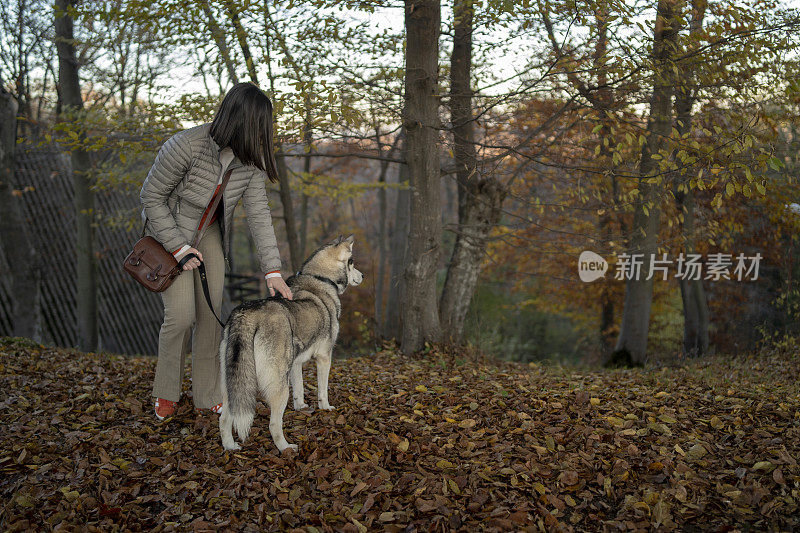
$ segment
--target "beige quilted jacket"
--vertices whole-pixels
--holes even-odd
[[[204,124],[178,133],[167,140],[160,150],[140,192],[143,208],[142,217],[147,220],[146,234],[154,236],[170,253],[191,242],[203,213],[210,202],[222,169],[219,160],[219,147],[209,134],[210,124]],[[249,227],[256,245],[261,268],[264,273],[280,270],[281,262],[274,231],[265,187],[266,173],[252,166],[244,166],[236,156],[228,167],[234,169],[223,196],[224,216],[220,220],[226,264],[230,253],[230,231],[234,209],[242,198]]]

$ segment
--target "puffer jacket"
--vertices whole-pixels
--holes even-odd
[[[203,213],[209,204],[222,170],[219,160],[220,148],[209,134],[211,124],[204,124],[178,133],[166,141],[159,151],[140,192],[140,197],[143,207],[142,216],[146,223],[145,233],[155,238],[171,253],[186,244],[191,244]],[[249,227],[256,245],[261,268],[264,273],[280,270],[281,262],[271,217],[265,185],[266,173],[253,166],[245,166],[235,155],[229,167],[233,171],[220,203],[224,208],[224,215],[219,219],[223,238],[223,249],[227,264],[230,251],[230,231],[234,209],[242,198]]]

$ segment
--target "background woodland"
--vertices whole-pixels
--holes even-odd
[[[31,188],[12,180],[16,157],[25,150],[52,145],[70,156],[76,223],[63,228],[76,239],[77,343],[85,352],[98,349],[98,261],[106,252],[95,244],[98,227],[124,227],[134,240],[141,226],[137,210],[98,210],[94,196],[110,189],[136,195],[160,145],[174,132],[210,120],[222,95],[235,82],[252,80],[276,100],[280,183],[271,189],[271,205],[287,276],[321,243],[340,234],[356,234],[356,261],[367,281],[345,295],[341,344],[346,353],[368,352],[392,339],[407,354],[435,343],[468,344],[508,360],[640,364],[646,360],[749,351],[764,343],[790,343],[798,328],[798,148],[798,11],[778,1],[660,0],[656,3],[614,1],[431,1],[381,2],[330,0],[227,1],[125,0],[93,2],[18,0],[3,3],[0,63],[2,151],[0,244],[9,266],[2,274],[11,289],[15,336],[37,337],[42,306],[52,305],[41,292],[41,254],[30,244],[29,221],[18,205]],[[623,253],[762,255],[758,281],[614,280],[614,258]],[[242,210],[238,211],[232,271],[245,278],[259,275]],[[577,277],[577,258],[582,250],[595,251],[613,263],[605,278],[587,285]]]

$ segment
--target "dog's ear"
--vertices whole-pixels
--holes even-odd
[[[349,250],[352,252],[354,241],[354,236],[355,235],[351,234],[343,241],[348,244]]]

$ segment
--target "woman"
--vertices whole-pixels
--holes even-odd
[[[242,198],[250,229],[271,296],[277,292],[291,300],[292,294],[280,274],[281,262],[272,223],[265,186],[265,177],[274,183],[278,180],[273,151],[273,109],[270,99],[253,83],[241,83],[234,86],[224,98],[212,122],[183,131],[173,136],[162,146],[145,181],[140,194],[146,231],[179,259],[185,254],[195,253],[205,265],[214,310],[220,310],[223,291],[225,267],[230,250],[230,231],[235,207]],[[153,392],[156,416],[161,419],[172,415],[180,395],[185,349],[192,332],[192,396],[195,407],[219,412],[221,405],[218,355],[221,329],[203,295],[198,273],[183,273],[162,294],[164,318],[159,335],[158,359]],[[233,171],[215,213],[209,212],[227,170]],[[199,266],[200,260],[190,259],[183,269],[191,272]],[[198,230],[201,236],[196,249],[189,246]]]

